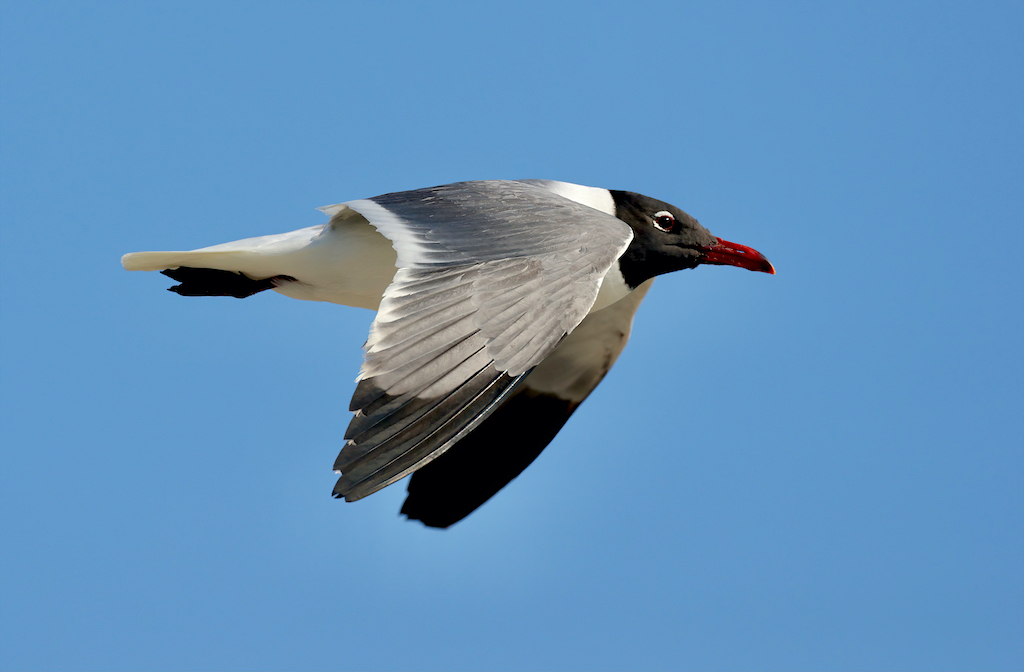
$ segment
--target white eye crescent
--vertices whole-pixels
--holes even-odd
[[[676,221],[673,215],[667,211],[660,211],[654,214],[653,222],[654,226],[661,231],[670,232],[675,228]]]

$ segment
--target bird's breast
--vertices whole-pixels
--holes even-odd
[[[589,311],[591,313],[602,309],[618,301],[628,295],[631,291],[624,278],[619,267],[618,261],[616,261],[601,280],[599,292],[594,304]]]

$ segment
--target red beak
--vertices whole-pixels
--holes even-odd
[[[750,270],[775,274],[775,269],[765,256],[752,248],[746,246],[716,238],[717,244],[701,248],[704,255],[700,263],[718,265],[732,265]]]

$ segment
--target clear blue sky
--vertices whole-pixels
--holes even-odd
[[[1024,65],[1024,6],[1019,3],[104,3],[38,3],[0,2],[0,433],[0,668],[85,670],[354,669],[360,670],[1017,669],[1024,667]],[[683,207],[720,237],[756,247],[779,268],[775,277],[718,266],[660,278],[638,315],[632,341],[612,373],[538,461],[494,500],[447,532],[400,520],[404,482],[352,505],[329,497],[370,312],[263,294],[244,301],[178,298],[163,276],[122,271],[118,258],[128,251],[191,248],[318,224],[316,206],[461,179],[548,178],[643,192]]]

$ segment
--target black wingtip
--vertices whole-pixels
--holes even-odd
[[[429,528],[441,530],[447,529],[458,521],[450,522],[427,521],[420,518],[415,515],[406,512],[404,508],[399,513],[400,516],[404,517],[406,521],[417,521]]]
[[[511,397],[476,429],[437,458],[412,474],[407,487],[408,495],[399,512],[410,520],[418,520],[426,526],[444,529],[462,520],[480,507],[515,478],[533,462],[554,437],[578,406],[576,402],[524,389]]]
[[[180,267],[161,271],[164,275],[180,283],[167,289],[182,296],[228,296],[236,298],[244,298],[275,287],[277,282],[296,280],[289,276],[282,275],[261,279],[253,279],[241,273],[216,269]]]

